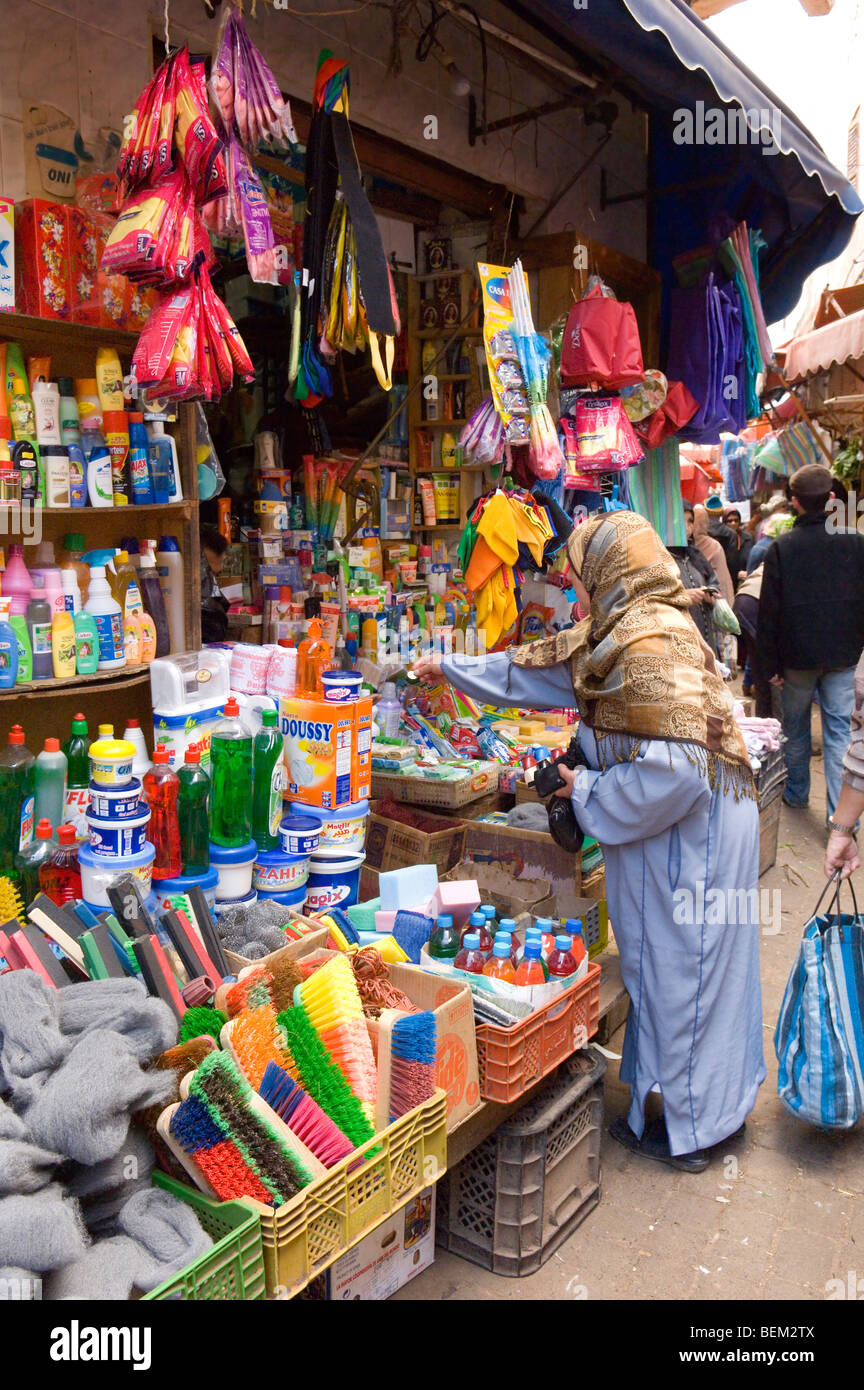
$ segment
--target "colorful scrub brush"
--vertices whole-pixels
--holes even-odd
[[[269,1062],[259,1088],[259,1094],[326,1167],[331,1168],[355,1149],[352,1143],[302,1087],[274,1062]]]
[[[198,1186],[224,1200],[245,1196],[278,1208],[326,1170],[250,1087],[226,1052],[213,1052],[183,1084],[188,1096],[177,1106],[164,1111],[159,1121],[158,1132]]]
[[[304,1088],[341,1131],[358,1147],[374,1137],[374,1129],[367,1115],[339,1068],[331,1060],[323,1044],[302,1008],[291,1008],[279,1014],[278,1022],[283,1031],[301,1083]]]
[[[23,927],[26,923],[25,908],[16,884],[9,878],[5,876],[0,876],[0,922],[8,925],[10,919],[15,919]]]
[[[235,984],[224,987],[217,992],[216,1005],[224,1009],[230,1019],[245,1009],[265,1006],[272,1003],[272,977],[267,969],[261,966],[256,966],[241,975]]]
[[[295,1006],[302,1007],[334,1062],[340,1067],[371,1121],[376,1113],[377,1074],[361,1000],[350,964],[344,954],[332,958],[295,990]]]
[[[265,1007],[246,1009],[225,1024],[220,1035],[221,1045],[231,1053],[241,1071],[253,1087],[258,1089],[268,1064],[274,1061],[294,1076],[295,1070],[292,1059],[284,1044],[284,1038],[278,1024],[274,1006],[268,1003]]]
[[[227,1015],[220,1010],[205,1006],[201,1006],[189,1009],[185,1012],[181,1021],[180,1032],[180,1040],[182,1044],[194,1038],[204,1036],[210,1036],[218,1043],[222,1027],[228,1022]]]
[[[396,1010],[385,1010],[379,1019],[380,1031],[378,1041],[379,1089],[377,1107],[377,1126],[379,1130],[430,1098],[435,1091],[437,1034],[437,1027],[434,1013],[428,1011],[407,1016]]]

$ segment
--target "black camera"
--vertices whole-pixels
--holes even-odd
[[[535,770],[534,785],[541,799],[551,798],[547,807],[550,834],[560,847],[574,854],[580,851],[584,835],[577,819],[570,798],[555,797],[555,792],[566,784],[559,769],[561,764],[572,770],[579,766],[589,766],[575,736],[571,740],[566,752],[554,761],[549,760],[539,765]]]

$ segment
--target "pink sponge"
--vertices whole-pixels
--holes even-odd
[[[397,910],[379,910],[375,911],[375,930],[380,933],[391,934],[396,920]]]
[[[480,904],[480,893],[478,883],[473,880],[460,880],[462,881],[440,882],[428,904],[427,911],[431,916],[436,917],[443,913],[452,915],[455,927],[460,928],[466,923],[470,915]]]

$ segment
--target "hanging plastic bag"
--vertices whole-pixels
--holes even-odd
[[[728,602],[720,596],[714,599],[712,611],[712,620],[715,627],[736,636],[740,636],[741,631],[739,622]]]
[[[572,306],[569,312],[563,338],[561,357],[561,379],[564,386],[591,386],[609,389],[640,383],[645,376],[638,327],[632,306],[604,296],[600,285],[595,285],[587,295]]]
[[[205,413],[199,401],[196,408],[196,457],[199,499],[208,500],[216,496],[224,489],[226,481],[218,456],[213,445]]]

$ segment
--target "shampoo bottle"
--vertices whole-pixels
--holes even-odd
[[[74,615],[74,624],[76,659],[76,674],[81,675],[89,675],[97,672],[99,661],[99,639],[95,618],[89,613],[82,611]]]
[[[94,619],[98,636],[98,670],[120,669],[126,664],[121,607],[111,595],[104,566],[92,566],[88,599],[84,610]]]
[[[172,436],[166,433],[164,422],[161,418],[155,417],[145,421],[149,438],[151,462],[156,455],[161,461],[161,469],[167,472],[168,486],[166,500],[170,502],[179,501],[183,498],[176,444]],[[154,474],[158,469],[154,468]]]
[[[184,647],[184,610],[185,604],[183,559],[176,539],[172,536],[161,536],[156,556],[157,572],[164,596],[170,636],[170,651],[182,651]]]
[[[95,444],[91,449],[87,462],[87,488],[90,504],[94,507],[110,507],[114,505],[111,460],[107,446],[103,444]]]
[[[76,673],[76,650],[74,616],[64,609],[62,612],[55,612],[51,624],[51,642],[53,673],[55,678],[74,677]]]
[[[9,621],[9,611],[11,600],[7,598],[0,598],[0,689],[11,689],[16,682],[18,667],[18,640],[15,632]]]
[[[98,397],[104,420],[105,412],[122,410],[124,402],[122,367],[116,349],[104,347],[100,347],[97,352],[96,363],[96,380]]]
[[[53,673],[51,631],[52,612],[44,596],[44,587],[37,585],[34,589],[34,596],[27,604],[27,627],[32,653],[32,680],[51,679]]]

